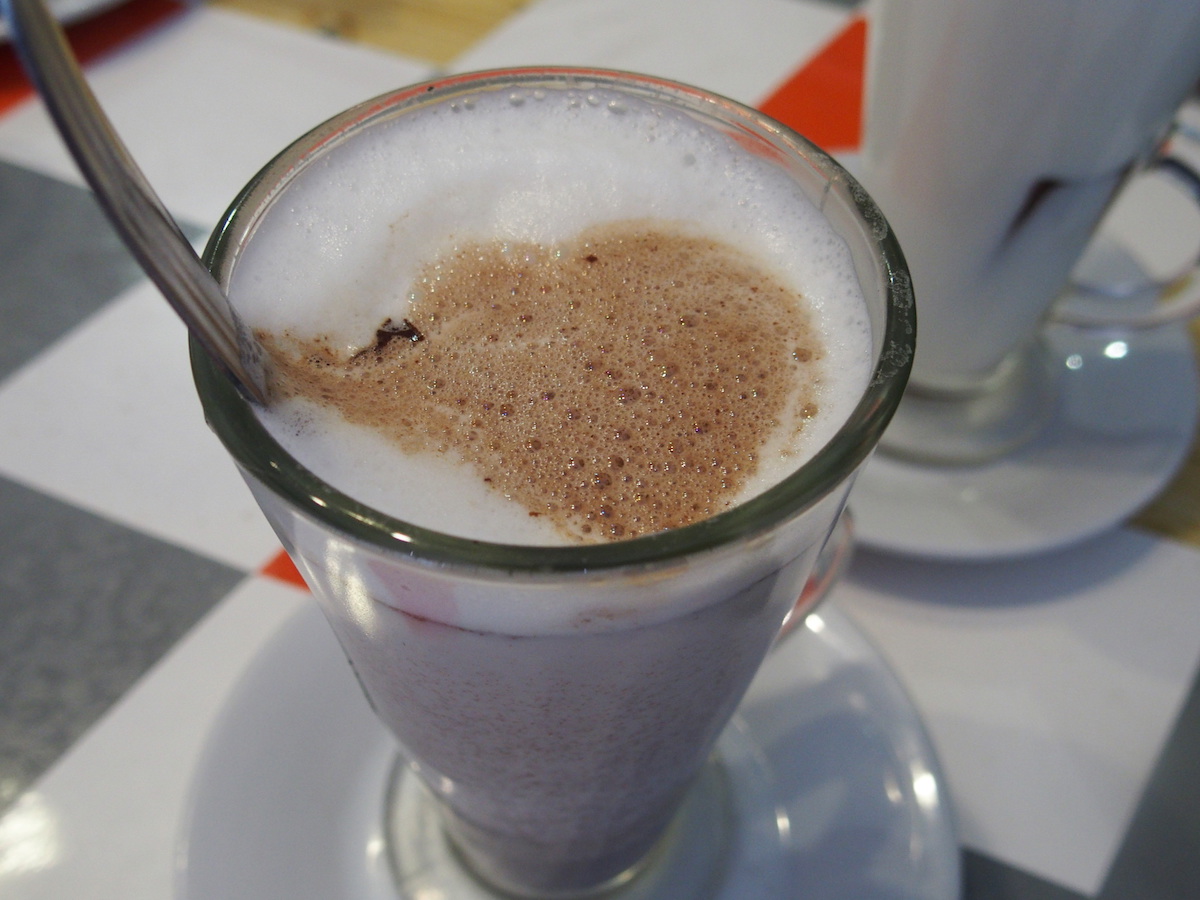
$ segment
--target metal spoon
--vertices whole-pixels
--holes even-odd
[[[240,326],[227,298],[133,160],[87,84],[59,25],[42,0],[0,0],[0,9],[8,19],[18,53],[51,114],[57,129],[107,216],[130,251],[199,342],[250,399],[266,403],[265,377],[257,358],[256,345]]]

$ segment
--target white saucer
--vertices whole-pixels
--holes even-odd
[[[741,821],[717,898],[728,900],[819,898],[950,900],[960,893],[960,863],[942,776],[922,726],[898,682],[858,631],[833,608],[824,608],[786,638],[770,656],[718,750]],[[208,740],[195,776],[182,832],[177,896],[186,900],[288,900],[314,896],[329,900],[395,900],[383,842],[384,794],[396,747],[370,712],[331,633],[313,604],[296,615],[262,651],[231,697]]]
[[[875,549],[931,559],[981,560],[1020,556],[1063,547],[1099,533],[1129,518],[1165,486],[1186,456],[1195,430],[1200,397],[1194,346],[1185,327],[1169,327],[1098,335],[1058,324],[1047,330],[1048,343],[1063,372],[1063,391],[1052,421],[1037,440],[998,462],[982,466],[933,468],[900,461],[877,453],[857,479],[850,501],[859,542]]]

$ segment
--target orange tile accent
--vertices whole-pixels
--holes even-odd
[[[282,550],[274,557],[260,570],[260,574],[296,586],[307,589],[305,582],[288,554]]]
[[[760,110],[792,128],[828,152],[858,149],[861,141],[867,25],[865,17],[855,16],[835,38],[798,70],[758,106]]]
[[[68,39],[78,59],[85,65],[141,33],[166,20],[182,13],[187,7],[179,0],[133,0],[71,26],[67,30]],[[33,95],[33,88],[22,67],[10,42],[0,48],[0,114]]]

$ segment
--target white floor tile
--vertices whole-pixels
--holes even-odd
[[[191,380],[185,329],[151,283],[143,281],[78,326],[0,385],[0,474],[121,523],[245,570],[257,569],[280,547],[218,439],[208,430]]]
[[[911,691],[945,765],[963,842],[978,850],[1090,896],[1099,888],[1122,838],[1136,804],[1196,674],[1200,651],[1200,551],[1121,529],[1072,550],[1027,560],[995,564],[941,565],[861,555],[847,580],[837,588],[834,600],[872,636]]]
[[[758,103],[793,72],[795,68],[833,37],[848,18],[845,9],[791,0],[744,0],[738,3],[713,0],[541,0],[513,18],[454,63],[456,71],[519,65],[570,65],[595,66],[636,71],[693,84],[749,104]]]
[[[174,216],[205,226],[213,226],[248,179],[290,142],[330,116],[362,100],[427,77],[431,70],[427,64],[272,24],[232,12],[198,7],[115,55],[88,67],[87,76],[94,92],[140,167]],[[77,183],[83,182],[39,101],[31,101],[0,119],[0,153],[5,159]]]
[[[260,648],[309,598],[304,593],[265,579],[253,578],[243,583],[154,668],[0,820],[0,894],[8,900],[57,900],[86,897],[90,900],[166,900],[174,896],[179,835],[193,775],[206,739],[232,687]]]

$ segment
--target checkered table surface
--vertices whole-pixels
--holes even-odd
[[[177,822],[199,746],[235,682],[262,645],[307,598],[280,561],[277,543],[202,417],[191,387],[182,328],[110,231],[35,100],[21,86],[9,48],[0,48],[0,897],[171,897]],[[1183,898],[1200,896],[1200,551],[1124,527],[1053,555],[985,564],[930,564],[862,551],[833,599],[875,642],[909,689],[945,765],[964,853],[967,898]],[[136,0],[76,29],[93,86],[133,153],[189,235],[200,243],[242,183],[278,148],[332,113],[363,98],[434,73],[432,64],[220,9],[178,6],[171,0]],[[812,136],[835,152],[854,152],[858,118],[834,113],[860,90],[863,19],[839,4],[782,0],[542,0],[523,9],[452,63],[453,70],[532,62],[597,64],[677,77],[805,121]],[[805,79],[823,79],[828,109],[805,108]]]

